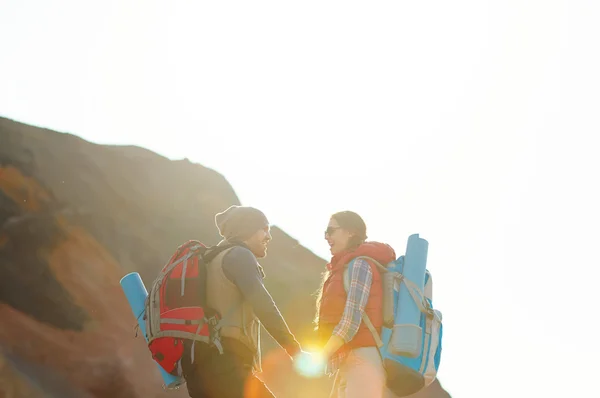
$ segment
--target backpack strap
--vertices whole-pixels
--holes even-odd
[[[403,274],[399,273],[400,272],[391,271],[382,265],[374,259],[366,256],[360,256],[355,259],[362,259],[369,260],[375,263],[380,272],[385,273],[393,273],[399,282],[404,284],[407,288],[410,295],[420,311],[424,313],[433,317],[435,315],[431,307],[425,298],[425,295],[417,285],[411,281],[405,278]],[[426,277],[428,272],[430,271],[426,271]]]
[[[391,271],[376,260],[370,257],[364,256],[359,256],[352,260],[348,265],[348,272],[344,274],[344,288],[347,294],[348,293],[353,263],[357,259],[362,259],[373,262],[381,273],[394,273],[400,283],[404,283],[411,297],[421,312],[427,314],[429,319],[437,316],[428,301],[424,299],[424,295],[415,283],[405,278],[404,275],[398,272]],[[378,347],[382,347],[383,343],[380,336],[367,314],[363,311],[362,319],[365,324],[372,334]]]
[[[179,263],[183,262],[182,276],[181,281],[181,296],[184,296],[185,283],[188,260],[195,256],[200,256],[200,257],[204,263],[204,266],[210,262],[220,253],[225,250],[235,246],[240,245],[233,243],[220,246],[214,246],[205,248],[199,244],[190,247],[190,252],[184,257],[173,264],[165,271],[165,275],[171,270]]]
[[[233,244],[226,244],[219,246],[213,246],[206,249],[201,255],[201,261],[198,265],[206,268],[208,264],[214,260],[220,253],[235,246],[239,246],[239,244],[231,243]],[[197,335],[205,323],[209,323],[209,329],[216,329],[217,333],[220,326],[220,320],[213,323],[214,317],[210,320],[205,317],[204,320],[199,323],[195,335]],[[222,356],[224,351],[219,336],[212,336],[212,331],[209,334],[208,342],[214,344]],[[191,347],[191,363],[194,363],[195,351],[195,341],[205,341],[194,337]],[[207,299],[206,295],[207,289],[203,289],[203,293],[204,297],[201,298],[203,303],[207,303]],[[203,283],[207,283],[206,278]]]
[[[238,243],[228,243],[220,246],[217,245],[207,248],[201,256],[201,260],[199,266],[207,267],[209,263],[213,261],[218,255],[224,251],[237,246],[243,246]],[[203,297],[201,297],[201,303],[207,303],[207,299],[206,295],[207,291],[206,287],[203,291]],[[203,283],[207,283],[206,279]],[[225,314],[221,314],[222,316]]]
[[[362,319],[365,324],[371,333],[375,341],[378,348],[382,348],[383,343],[379,334],[368,316],[364,310],[362,313]],[[354,263],[354,260],[348,264],[348,272],[344,276],[344,288],[347,294],[349,289],[353,263]],[[374,261],[378,267],[382,269],[387,272],[386,268],[375,260],[368,257],[358,257],[355,259],[368,259]]]
[[[375,340],[377,347],[380,348],[383,346],[383,341],[382,341],[380,336],[376,329],[370,320],[370,319],[367,314],[363,312],[362,317],[363,321],[367,327],[370,331],[372,335]]]
[[[196,332],[197,335],[204,323],[209,323],[209,329],[216,331],[216,335],[209,338],[209,343],[212,343],[218,350],[221,355],[223,354],[224,350],[220,340],[220,331],[222,320],[229,317],[237,307],[237,305],[233,305],[226,313],[221,314],[221,318],[217,322],[211,316],[211,319],[204,318],[204,322],[200,323]],[[221,245],[212,246],[208,248],[202,253],[200,265],[206,268],[210,262],[211,262],[221,253],[236,246],[246,247],[241,243],[234,242]],[[204,341],[201,339],[193,339],[191,350],[191,363],[194,363],[195,350],[194,347],[196,341]],[[203,289],[204,296],[201,298],[203,303],[207,303],[207,289]],[[203,283],[207,283],[206,279]]]
[[[234,243],[230,243],[219,246],[218,245],[207,248],[207,249],[202,257],[203,261],[207,264],[214,260],[218,254],[219,254],[223,251],[236,246],[242,246],[242,244]]]
[[[390,270],[376,260],[370,257],[366,256],[360,256],[355,258],[356,259],[362,259],[370,261],[374,263],[379,271],[382,273],[387,273],[391,272]]]

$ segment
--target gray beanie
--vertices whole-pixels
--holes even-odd
[[[269,222],[263,212],[255,208],[251,207],[233,205],[224,211],[215,215],[215,222],[220,234],[223,238],[228,240],[236,238],[243,239],[248,238],[257,231],[268,226]]]

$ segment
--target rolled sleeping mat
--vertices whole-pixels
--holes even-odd
[[[399,290],[395,318],[395,322],[392,331],[389,348],[391,353],[411,358],[416,358],[421,354],[422,344],[422,330],[420,326],[421,316],[421,312],[419,307],[410,293],[406,284],[401,282]],[[418,234],[412,234],[408,239],[406,251],[401,272],[406,280],[410,281],[419,291],[421,296],[423,294],[425,278],[428,247],[428,242],[424,239],[420,238]]]
[[[146,328],[144,317],[145,313],[145,301],[148,295],[147,291],[138,272],[133,272],[124,276],[120,281],[121,286],[126,296],[134,316],[137,320],[140,329],[147,343]],[[166,372],[161,366],[157,364],[164,383],[164,388],[169,389],[176,389],[186,381],[183,378],[174,376]]]

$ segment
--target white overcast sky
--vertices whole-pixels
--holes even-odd
[[[0,0],[0,116],[73,134],[98,143],[140,145],[175,160],[186,157],[224,174],[244,204],[261,208],[273,222],[325,259],[329,252],[322,235],[331,213],[346,209],[357,211],[367,220],[369,238],[390,243],[402,255],[409,234],[418,233],[430,242],[428,266],[434,276],[434,306],[443,312],[445,331],[440,380],[455,398],[592,397],[600,351],[597,345],[599,260],[595,248],[599,239],[598,144],[600,97],[600,1],[430,1],[342,2],[320,1],[283,2],[131,1],[56,1]]]

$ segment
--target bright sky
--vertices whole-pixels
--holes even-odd
[[[321,235],[331,213],[347,208],[359,212],[367,222],[369,238],[388,242],[402,255],[409,234],[418,233],[430,242],[428,266],[434,277],[434,305],[444,313],[445,335],[440,380],[454,397],[477,398],[591,396],[598,372],[598,258],[594,249],[600,237],[599,155],[593,134],[599,132],[600,88],[600,4],[597,0],[361,2],[303,1],[299,2],[101,1],[0,1],[0,114],[23,122],[72,133],[97,143],[138,144],[175,160],[185,157],[221,172],[234,187],[243,204],[262,208],[273,222],[325,259],[329,251]]]

